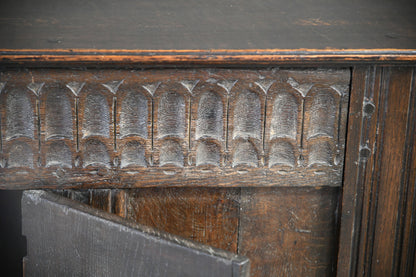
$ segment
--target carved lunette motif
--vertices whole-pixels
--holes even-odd
[[[47,168],[53,168],[57,167],[66,168],[72,168],[74,163],[73,157],[76,153],[77,136],[76,113],[76,102],[73,97],[74,93],[67,84],[52,82],[44,85],[40,99],[40,103],[41,111],[40,124],[39,128],[42,134],[41,139],[41,143],[43,155],[41,164]]]
[[[262,176],[274,176],[271,182],[279,183],[278,179],[289,172],[314,174],[318,170],[320,175],[328,169],[341,176],[344,142],[349,83],[349,71],[341,70],[260,70],[154,70],[146,72],[123,71],[116,74],[109,70],[98,72],[87,72],[73,76],[64,71],[56,72],[50,70],[51,78],[40,78],[46,81],[37,83],[15,72],[5,74],[7,78],[1,79],[1,146],[2,166],[0,178],[14,168],[24,168],[32,170],[64,170],[70,181],[72,172],[83,175],[103,167],[102,175],[120,176],[145,176],[138,183],[146,182],[158,175],[176,175],[177,180],[185,180],[205,173],[231,177],[248,172]],[[33,71],[40,76],[49,73]]]
[[[2,82],[2,88],[1,92],[2,98],[2,135],[2,153],[1,166],[5,168],[20,169],[25,173],[38,165],[39,142],[38,141],[39,131],[37,127],[39,119],[39,97],[43,84],[30,82],[26,84],[19,82],[14,83],[10,82]]]

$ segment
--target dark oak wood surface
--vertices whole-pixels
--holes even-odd
[[[240,209],[239,200],[239,194],[240,190],[236,188],[232,189],[188,188],[148,188],[137,190],[126,190],[126,218],[137,222],[144,225],[153,227],[163,231],[185,237],[201,243],[206,244],[232,252],[237,253],[238,235]]]
[[[102,210],[169,232],[248,256],[252,262],[252,276],[290,275],[341,276],[415,276],[416,223],[416,92],[414,67],[416,60],[416,5],[411,1],[219,1],[65,1],[5,1],[0,2],[0,65],[1,131],[0,188],[104,188],[99,189],[60,191],[64,195]],[[146,115],[126,117],[122,112],[124,101],[147,111]],[[323,132],[317,139],[308,134],[314,120]],[[294,136],[289,123],[295,110],[298,127]],[[314,138],[323,150],[314,155],[310,151]],[[147,104],[139,106],[143,97],[130,95],[131,90],[146,96]],[[339,91],[342,86],[345,92],[329,98],[329,90]],[[298,109],[291,104],[289,94],[297,97]],[[295,145],[294,159],[290,158],[289,144]],[[332,124],[320,124],[331,117],[339,118]],[[309,157],[323,163],[310,166]],[[287,137],[274,136],[274,128]],[[199,102],[208,103],[202,107],[205,112],[199,112]],[[137,189],[116,189],[142,186],[150,187]],[[203,126],[203,120],[216,123]],[[65,155],[63,144],[70,150]],[[394,67],[396,63],[409,67]]]
[[[238,253],[248,256],[251,262],[251,276],[334,276],[336,268],[338,207],[339,188],[264,188],[258,189],[242,188],[241,195]]]
[[[414,274],[415,244],[416,240],[415,215],[415,85],[413,67],[353,67],[351,94],[348,116],[347,145],[342,194],[342,212],[339,245],[337,249],[337,215],[339,182],[332,188],[328,188],[331,183],[310,183],[308,188],[298,188],[313,179],[308,174],[297,176],[290,185],[294,188],[230,188],[222,190],[194,188],[165,190],[154,188],[146,189],[148,197],[138,191],[109,190],[115,186],[104,178],[99,181],[104,190],[78,191],[67,192],[70,197],[104,210],[145,222],[147,224],[230,250],[246,254],[253,262],[254,276],[276,272],[287,274],[311,270],[320,275],[334,273],[335,254],[338,248],[338,276],[375,276],[392,275],[407,276]],[[60,120],[59,115],[47,124],[46,115],[57,111],[45,108],[47,97],[66,88],[68,95],[80,93],[78,83],[67,82],[50,86],[39,86],[38,80],[48,82],[47,76],[42,79],[35,71],[24,73],[37,79],[26,83],[24,78],[11,87],[16,92],[22,91],[31,96],[24,98],[20,93],[6,101],[33,108],[32,114],[27,117],[33,121],[33,125],[23,129],[5,120],[8,116],[26,124],[20,114],[3,103],[2,118],[2,148],[7,159],[2,161],[4,178],[11,178],[6,172],[11,172],[26,182],[22,169],[50,163],[53,169],[48,178],[63,178],[66,168],[52,163],[56,158],[54,151],[42,152],[33,151],[32,163],[11,151],[25,150],[25,144],[36,150],[51,149],[51,141],[61,140],[71,145],[70,150],[76,152],[78,142],[82,153],[87,139],[81,136],[88,130],[84,116],[94,119],[94,114],[80,111],[77,124]],[[233,137],[234,133],[244,131],[243,126],[254,126],[250,133],[256,146],[267,151],[272,149],[273,126],[280,126],[266,118],[274,118],[273,110],[279,99],[270,85],[267,96],[257,93],[260,104],[257,109],[250,94],[245,95],[252,105],[250,118],[256,118],[256,108],[262,116],[256,124],[240,124],[239,101],[231,98],[238,94],[231,92],[229,106],[222,103],[230,117],[209,116],[214,122],[217,117],[228,122],[228,139],[219,139],[221,147],[234,147],[238,140]],[[182,126],[170,113],[156,113],[146,127],[156,126],[156,131],[148,132],[158,137],[161,132],[185,129],[185,136],[198,134],[198,109],[184,100],[185,121]],[[307,72],[319,72],[302,69],[288,71],[276,80],[288,91],[301,91],[310,86],[307,81],[319,77],[301,76]],[[121,165],[122,159],[115,159],[119,154],[113,147],[125,147],[132,139],[117,137],[124,132],[109,119],[108,136],[101,140],[108,145],[106,151],[113,151],[109,165]],[[115,99],[104,90],[115,90],[120,81],[107,77],[101,89],[100,82],[92,84],[87,93],[103,93],[108,112],[116,113],[111,105]],[[296,209],[296,215],[302,214],[299,221],[315,227],[311,232],[296,232],[291,215]],[[317,85],[309,89],[314,96],[304,103],[305,110],[315,107],[311,104],[319,92],[326,91],[328,86]],[[349,80],[348,69],[327,78],[330,87],[338,84],[336,80]],[[185,138],[179,141],[185,154],[195,153],[194,141]],[[279,240],[274,228],[270,229],[267,224],[276,225],[286,224],[284,240]],[[80,95],[80,104],[60,105],[71,112],[88,102],[87,95]],[[212,229],[202,223],[211,214],[219,214],[215,224],[220,229]],[[253,80],[259,93],[268,87],[268,78]],[[191,185],[177,179],[167,176],[165,186]],[[309,130],[305,129],[296,135],[296,141],[308,143]],[[71,155],[69,164],[75,167],[91,156],[80,154],[83,159],[77,159]],[[324,132],[329,129],[339,134],[346,132],[329,124],[318,125]],[[63,134],[76,139],[57,138],[48,140],[58,130],[71,130]],[[185,91],[196,89],[188,77],[185,82],[177,86]],[[217,87],[226,90],[234,79],[232,73]],[[105,170],[96,170],[86,184],[106,175]],[[268,179],[258,177],[265,183],[254,183],[248,178],[244,184],[252,186],[267,186]],[[215,199],[228,203],[217,210],[209,209]],[[145,145],[162,148],[162,141],[146,139]],[[309,127],[315,116],[306,114],[300,121]],[[120,84],[120,91],[113,95],[125,100],[127,93]],[[164,107],[162,96],[154,101],[156,107]],[[270,165],[274,159],[269,151],[265,161]],[[168,225],[163,216],[166,210],[170,210]],[[223,185],[219,178],[211,180],[215,186]],[[161,155],[157,152],[152,160],[160,163]],[[326,106],[325,115],[331,115],[332,105]],[[222,130],[213,125],[204,132]],[[260,128],[260,140],[256,141],[256,127]],[[287,250],[293,241],[303,243]],[[69,187],[87,187],[79,184],[67,183]],[[204,156],[206,160],[218,161],[214,156]],[[251,71],[246,69],[244,78],[250,78]],[[200,180],[195,185],[199,187],[208,185]],[[287,133],[288,129],[282,125],[279,132]],[[275,267],[282,258],[287,264]],[[238,82],[232,85],[239,89],[243,87]],[[272,182],[284,182],[289,179],[276,179]],[[167,117],[169,124],[157,119]],[[229,232],[229,236],[220,236],[220,232]],[[314,159],[321,160],[325,155],[317,155]],[[287,156],[276,160],[288,162]],[[10,88],[6,90],[2,96],[10,94]],[[9,171],[9,164],[18,167]],[[249,168],[247,174],[256,177]],[[66,187],[61,183],[51,187]],[[311,260],[317,263],[316,267],[310,265]],[[96,161],[107,162],[99,156]],[[347,114],[338,110],[335,115]],[[147,82],[144,89],[152,89]],[[136,216],[145,209],[144,216]],[[283,252],[272,252],[280,247]],[[232,186],[233,176],[227,186]],[[236,227],[238,231],[237,243],[235,233]],[[81,126],[81,132],[73,126]],[[310,221],[315,215],[318,221]],[[276,245],[271,251],[268,245]],[[335,161],[336,151],[331,154]],[[232,155],[231,166],[236,156]],[[317,141],[328,141],[327,137]],[[188,222],[186,214],[193,220]],[[288,116],[292,110],[285,110]],[[326,122],[321,116],[319,122]],[[250,158],[244,162],[253,163]],[[56,122],[62,123],[58,129]],[[171,123],[176,128],[168,128]],[[173,195],[170,201],[167,195]]]
[[[326,0],[312,1],[267,0],[251,1],[216,0],[212,1],[168,1],[133,1],[87,1],[71,0],[57,2],[52,0],[31,1],[2,0],[0,4],[0,49],[197,49],[325,49],[329,48],[342,49],[378,49],[382,48],[415,49],[416,45],[416,6],[413,1],[330,1]]]
[[[415,235],[415,140],[415,98],[416,93],[414,68],[395,68],[368,67],[354,69],[348,137],[345,174],[342,206],[341,231],[338,264],[338,275],[343,276],[411,276],[415,274],[414,261],[416,236]]]
[[[217,229],[209,229],[210,224],[205,225],[197,223],[214,213],[222,220],[217,226],[234,226],[238,220],[238,234],[237,251],[248,256],[252,260],[253,277],[277,272],[281,275],[312,270],[320,275],[333,274],[337,259],[337,276],[411,276],[415,271],[414,266],[416,237],[415,218],[415,123],[415,78],[414,67],[357,67],[353,69],[351,97],[349,115],[346,160],[341,203],[337,188],[237,188],[223,190],[219,196],[216,189],[158,189],[154,188],[134,191],[117,191],[125,208],[121,213],[160,229],[167,230],[234,251],[233,236],[218,236]],[[228,205],[214,212],[206,206],[218,197],[235,208],[230,210]],[[339,244],[337,232],[339,205],[342,205]],[[222,216],[239,209],[238,215]],[[283,230],[281,240],[276,232],[279,228]],[[316,267],[309,265],[314,258],[317,263]],[[285,265],[277,266],[282,259],[286,261]],[[231,199],[226,190],[233,191]],[[197,201],[198,196],[208,201]],[[303,224],[313,229],[302,229]],[[107,196],[103,194],[106,199],[115,199]]]

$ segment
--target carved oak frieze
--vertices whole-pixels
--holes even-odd
[[[31,187],[99,187],[106,183],[118,187],[130,187],[164,185],[271,186],[340,186],[343,166],[347,111],[349,98],[350,71],[326,69],[302,70],[275,69],[261,70],[221,69],[176,70],[164,69],[142,70],[35,70],[5,71],[0,74],[1,90],[1,160],[0,187],[26,188]]]

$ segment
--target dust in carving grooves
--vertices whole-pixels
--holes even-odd
[[[216,186],[341,186],[350,76],[349,69],[312,69],[296,70],[276,69],[252,70],[230,69],[206,69],[96,70],[32,69],[27,71],[5,71],[0,74],[1,140],[0,187],[28,188],[45,187],[75,187],[81,184],[85,187],[98,188],[110,183],[115,187],[129,187],[175,185],[197,185],[201,183]]]

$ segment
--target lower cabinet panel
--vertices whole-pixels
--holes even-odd
[[[235,188],[227,189],[191,188],[169,188],[165,189],[157,188],[151,188],[126,191],[127,214],[127,218],[135,221],[144,225],[150,226],[173,234],[178,235],[206,244],[236,253],[237,249],[239,218],[239,193],[240,189]]]
[[[241,192],[240,210],[239,253],[247,256],[251,261],[251,276],[334,276],[337,251],[337,201],[339,192],[338,188],[285,188],[273,189],[267,188],[259,189],[243,188]]]
[[[92,190],[84,192],[90,195],[90,205],[112,212],[141,224],[212,246],[243,255],[250,259],[252,276],[335,276],[338,241],[338,210],[339,188],[327,187],[325,188],[149,188],[125,190]]]

